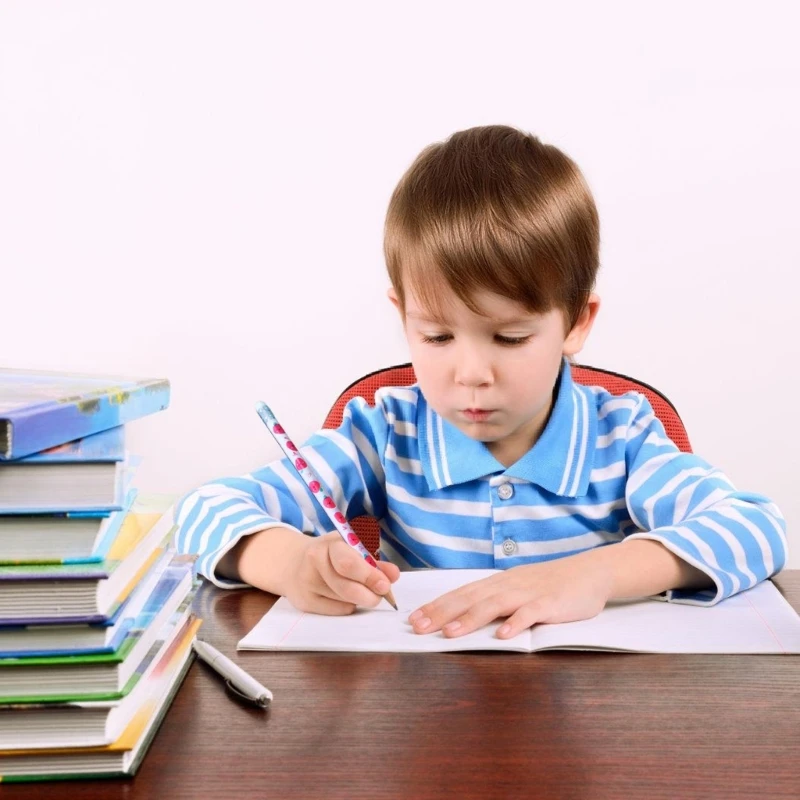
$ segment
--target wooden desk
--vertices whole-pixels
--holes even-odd
[[[236,704],[227,696],[219,679],[195,662],[135,779],[0,786],[1,800],[21,798],[235,798],[442,798],[449,797],[626,798],[796,798],[800,796],[800,659],[792,656],[671,656],[601,653],[372,655],[245,652],[234,657],[274,692],[276,702],[268,714]],[[273,598],[252,590],[222,592],[205,585],[196,603],[206,618],[202,635],[228,653],[269,607]],[[775,581],[796,609],[800,609],[800,570],[779,576]]]

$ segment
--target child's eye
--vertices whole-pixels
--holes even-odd
[[[422,339],[424,343],[437,344],[442,344],[452,338],[452,336],[448,334],[444,334],[440,335],[432,336],[423,335]]]
[[[502,344],[512,346],[517,345],[521,345],[525,343],[531,339],[530,335],[522,337],[508,337],[497,334],[495,339]]]
[[[532,338],[530,335],[522,337],[508,337],[497,334],[494,339],[499,343],[506,346],[516,346],[524,344]],[[422,335],[422,342],[430,344],[443,344],[452,339],[452,335],[448,334],[442,334],[433,336]]]

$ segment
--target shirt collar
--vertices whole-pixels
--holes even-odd
[[[554,494],[567,497],[578,497],[587,493],[593,463],[597,424],[595,403],[589,403],[588,392],[573,382],[569,362],[564,359],[556,388],[556,397],[548,422],[536,443],[523,457],[507,468],[494,458],[484,443],[471,438],[433,411],[421,393],[417,421],[421,466],[431,491],[492,475],[501,474],[533,483]]]

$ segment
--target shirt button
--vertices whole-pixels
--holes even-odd
[[[502,483],[498,488],[498,496],[503,500],[509,500],[514,494],[514,489],[511,483]]]
[[[517,543],[513,540],[509,538],[504,540],[502,544],[502,549],[505,555],[510,555],[514,554],[517,550]]]

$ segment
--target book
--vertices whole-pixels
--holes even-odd
[[[149,570],[113,616],[103,623],[83,624],[57,624],[0,626],[0,657],[19,657],[86,654],[93,653],[110,653],[118,649],[131,629],[143,628],[152,607],[161,598],[168,596],[174,583],[182,577],[183,572],[191,571],[194,558],[175,554],[166,550]]]
[[[90,511],[40,514],[0,515],[0,564],[86,563],[102,561],[122,528],[123,523],[137,495],[137,489],[130,489],[127,493],[121,510],[96,512]]]
[[[110,652],[117,649],[132,626],[150,596],[164,578],[164,572],[172,561],[172,553],[166,550],[150,568],[130,594],[119,606],[113,615],[100,623],[20,623],[0,626],[0,656],[18,656],[72,654],[95,652]]]
[[[131,627],[118,649],[110,653],[103,653],[15,657],[0,657],[0,702],[36,702],[65,698],[98,699],[122,692],[157,638],[162,627],[178,612],[185,618],[190,613],[191,597],[187,597],[192,585],[191,572],[183,570],[181,576],[167,587],[170,595],[156,597],[142,615],[138,625]]]
[[[711,606],[677,604],[651,598],[610,602],[600,614],[592,619],[566,623],[536,625],[509,640],[495,638],[499,621],[461,637],[447,638],[441,632],[424,635],[414,633],[406,618],[414,609],[464,584],[495,574],[498,570],[423,570],[403,573],[393,588],[399,612],[383,604],[371,610],[358,609],[350,616],[324,616],[297,611],[286,598],[280,598],[255,627],[238,643],[238,649],[265,650],[375,652],[435,652],[477,650],[529,652],[548,650],[598,650],[659,653],[800,653],[800,618],[769,580]]]
[[[167,408],[170,397],[170,385],[167,379],[96,375],[9,369],[0,369],[0,459],[17,459],[118,426]]]
[[[175,614],[168,624],[162,627],[157,640],[139,665],[122,693],[114,697],[99,699],[65,698],[60,700],[12,702],[0,703],[0,751],[37,750],[49,748],[102,746],[114,742],[128,724],[148,695],[154,683],[163,671],[165,658],[179,646],[188,631],[194,627],[195,615]]]
[[[182,555],[174,559],[172,551],[166,551],[147,573],[107,624],[81,625],[30,625],[0,628],[0,659],[63,656],[83,656],[115,653],[122,647],[126,638],[146,628],[152,620],[153,616],[184,580],[187,574],[191,582],[192,567],[190,563],[184,563]]]
[[[125,472],[127,464],[124,440],[124,428],[120,426],[13,461],[0,461],[0,514],[17,514],[52,512],[89,511],[106,512],[122,508],[122,491],[125,484]]]
[[[47,464],[70,463],[89,461],[110,463],[122,460],[125,454],[125,426],[117,426],[106,430],[52,447],[25,457],[3,462],[7,466],[25,464]]]
[[[9,565],[0,567],[0,626],[15,623],[80,622],[103,622],[113,614],[163,552],[163,545],[170,542],[174,529],[172,514],[130,512],[123,523],[123,529],[110,550],[108,559],[100,563],[35,565]]]
[[[145,701],[116,740],[105,746],[38,749],[25,751],[0,751],[0,781],[4,783],[12,782],[129,776],[135,774],[147,751],[193,660],[191,644],[201,621],[193,620],[188,626],[164,665],[162,674]]]

